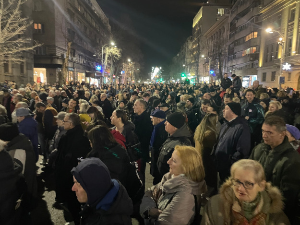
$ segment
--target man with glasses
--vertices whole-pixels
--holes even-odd
[[[262,137],[264,142],[256,146],[253,150],[250,159],[253,159],[261,163],[265,171],[266,177],[266,181],[271,183],[279,188],[283,196],[285,206],[284,211],[292,224],[300,224],[300,157],[298,153],[290,144],[286,135],[286,125],[282,117],[275,116],[267,117],[262,126]]]
[[[71,189],[73,185],[73,181],[72,176],[70,172],[72,168],[78,165],[77,158],[85,157],[91,149],[91,147],[88,138],[84,136],[84,132],[82,128],[80,122],[80,118],[78,114],[72,113],[67,113],[63,120],[63,128],[67,131],[65,135],[61,137],[57,147],[58,153],[55,166],[56,195],[56,201],[60,203],[66,203],[66,205],[73,217],[75,224],[79,224],[80,217],[79,215],[80,209],[80,205],[77,200],[76,196]]]

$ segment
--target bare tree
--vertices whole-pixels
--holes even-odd
[[[27,0],[0,0],[0,64],[8,60],[12,62],[20,63],[24,61],[23,57],[23,53],[33,50],[40,45],[31,39],[33,38],[26,37],[26,33],[33,22],[27,18],[22,16],[22,12],[21,7]]]

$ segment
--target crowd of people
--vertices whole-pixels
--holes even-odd
[[[75,225],[104,224],[131,224],[131,218],[135,218],[141,224],[198,224],[209,225],[240,224],[244,225],[283,224],[300,225],[300,93],[290,88],[279,89],[262,87],[256,80],[250,88],[243,88],[241,79],[233,74],[230,79],[226,73],[218,86],[214,83],[190,85],[177,83],[171,84],[104,85],[99,88],[93,85],[77,82],[62,85],[28,84],[19,88],[14,82],[4,82],[0,94],[0,205],[0,224],[8,225],[31,224],[30,214],[37,206],[37,163],[43,166],[44,175],[54,174],[56,195],[54,206],[69,210]],[[150,164],[150,173],[153,178],[153,186],[145,191],[146,164]]]

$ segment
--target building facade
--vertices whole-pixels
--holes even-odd
[[[62,66],[67,55],[68,47],[70,52],[67,65],[68,73],[66,78],[67,82],[76,81],[99,85],[107,76],[106,72],[102,73],[101,57],[96,57],[101,55],[101,47],[106,44],[111,40],[111,29],[107,18],[96,1],[97,0],[64,0],[58,1],[36,0],[32,0],[32,18],[34,22],[33,27],[33,39],[44,45],[37,47],[34,56],[34,65],[33,80],[38,83],[42,82],[52,84],[62,79]]]
[[[260,46],[261,26],[261,22],[259,18],[260,13],[261,1],[259,0],[238,0],[234,2],[230,11],[229,22],[228,65],[228,70],[231,74],[235,74],[241,77],[244,88],[252,85],[253,81],[257,79],[257,73],[259,57]]]
[[[299,78],[300,72],[300,29],[299,25],[300,15],[300,1],[292,0],[262,0],[262,6],[260,10],[262,23],[262,30],[260,51],[260,55],[258,75],[258,79],[264,86],[275,87],[291,87],[297,90],[300,90],[300,82]],[[279,86],[280,74],[284,78],[284,82]],[[268,29],[272,31],[269,32],[265,31]]]

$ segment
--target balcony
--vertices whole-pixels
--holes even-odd
[[[237,52],[245,50],[251,47],[255,47],[260,45],[260,38],[258,37],[256,38],[251,39],[243,44],[234,47],[234,52]]]
[[[249,11],[244,17],[240,18],[236,24],[237,28],[238,27],[244,24],[248,21],[253,17],[259,13],[258,8],[259,7],[253,7],[251,11],[251,8]]]

